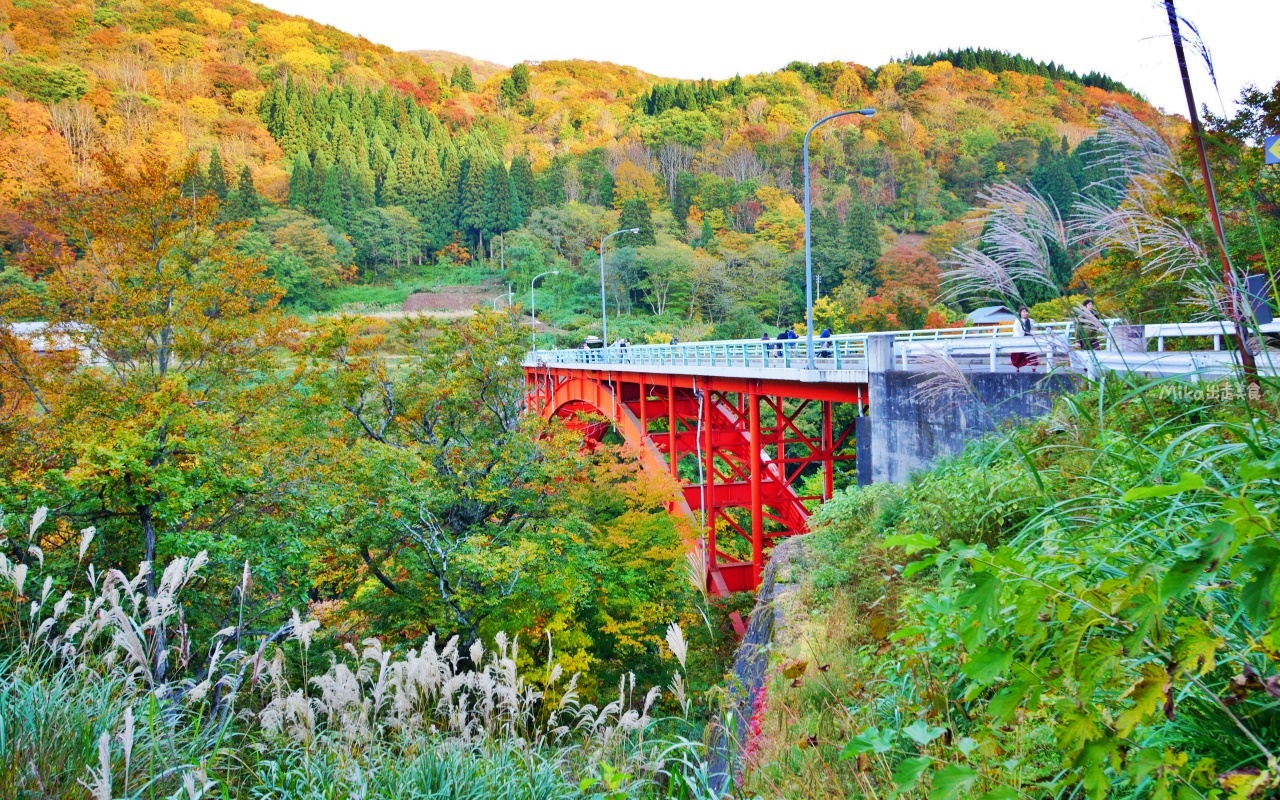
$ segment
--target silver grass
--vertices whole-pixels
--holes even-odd
[[[666,642],[673,655],[677,658],[682,668],[686,667],[687,643],[682,630],[678,623],[672,622],[668,627],[666,633]]]
[[[41,506],[34,513],[29,526],[29,537],[33,537],[38,530],[43,524],[47,518],[48,510],[47,506]]]
[[[1008,270],[1001,264],[975,247],[966,245],[952,249],[948,257],[942,263],[944,270],[941,275],[943,288],[942,300],[950,302],[966,299],[996,299],[1018,305],[1022,304],[1022,298]]]
[[[78,562],[82,562],[89,547],[96,533],[96,528],[91,526],[82,530],[79,547]]]
[[[1153,177],[1172,172],[1186,179],[1168,142],[1156,131],[1119,106],[1109,106],[1101,113],[1101,127],[1097,135],[1099,158],[1095,164],[1127,182],[1135,180],[1145,183]],[[1115,188],[1114,179],[1104,179],[1089,186],[1105,185]]]
[[[1011,184],[1000,184],[989,188],[979,195],[989,209],[986,228],[982,238],[995,260],[1005,266],[1012,278],[1040,284],[1056,290],[1057,286],[1052,274],[1051,243],[1064,250],[1068,247],[1067,230],[1053,201],[1042,196],[1035,189]]]
[[[913,355],[913,367],[921,370],[927,377],[922,375],[916,387],[915,396],[923,404],[937,410],[950,410],[966,400],[977,397],[975,389],[962,368],[949,354],[925,347],[918,355]]]

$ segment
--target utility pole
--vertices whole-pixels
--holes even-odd
[[[1235,274],[1231,264],[1224,233],[1212,176],[1207,157],[1203,133],[1193,92],[1180,29],[1180,24],[1173,0],[1165,0],[1165,6],[1187,103],[1192,129],[1209,206],[1209,213],[1221,261],[1224,287],[1227,294],[1227,316],[1234,324],[1236,341],[1245,373],[1251,383],[1256,382],[1257,367],[1253,354],[1248,350],[1245,326],[1245,314],[1241,307],[1241,298]]]

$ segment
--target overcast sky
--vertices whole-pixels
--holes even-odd
[[[1167,111],[1187,113],[1162,4],[1153,0],[879,0],[731,0],[647,0],[643,3],[594,0],[418,0],[265,0],[269,7],[315,19],[400,50],[447,50],[508,65],[525,60],[580,58],[630,65],[667,78],[722,78],[777,69],[790,61],[845,60],[876,66],[894,57],[951,47],[986,46],[1058,63],[1082,73],[1097,69],[1130,86]],[[1197,25],[1213,55],[1223,100],[1230,106],[1247,82],[1269,87],[1280,80],[1280,0],[1178,0],[1178,11]],[[1201,60],[1189,52],[1199,102],[1221,109]]]

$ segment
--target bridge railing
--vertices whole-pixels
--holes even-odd
[[[685,343],[549,350],[539,350],[526,356],[525,364],[625,365],[685,368],[749,368],[782,369],[807,367],[809,346],[805,338],[794,339],[701,341]],[[1005,325],[892,332],[899,358],[909,362],[911,353],[925,347],[942,345],[947,351],[963,347],[985,349],[993,342],[1021,342],[1034,351],[1034,338],[1015,336],[1013,326]],[[866,370],[866,343],[871,333],[857,333],[815,338],[813,342],[815,365],[820,370]],[[1073,322],[1037,324],[1037,332],[1070,338],[1073,331]]]

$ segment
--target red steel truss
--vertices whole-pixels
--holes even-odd
[[[672,510],[702,524],[702,539],[689,545],[704,549],[708,590],[718,595],[754,590],[760,582],[767,551],[778,538],[804,533],[810,514],[805,502],[831,498],[834,461],[853,460],[853,424],[835,432],[832,417],[833,403],[867,404],[867,387],[862,384],[832,384],[538,366],[525,368],[529,407],[545,418],[560,417],[590,440],[598,440],[611,426],[640,453],[646,469],[668,471],[683,484],[683,497]],[[824,481],[821,495],[802,496],[797,488],[806,469],[821,465]],[[805,433],[797,420],[816,403],[822,420],[817,439]]]

